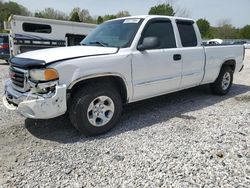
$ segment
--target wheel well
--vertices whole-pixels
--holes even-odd
[[[126,84],[124,83],[123,79],[117,76],[104,76],[102,77],[92,78],[80,81],[75,84],[74,84],[72,88],[68,90],[68,94],[69,92],[71,97],[77,92],[79,88],[84,87],[84,85],[90,84],[101,83],[109,83],[118,90],[121,96],[122,100],[123,103],[127,103],[127,101],[128,97]]]
[[[235,60],[229,60],[225,61],[222,65],[222,67],[228,66],[232,68],[233,71],[235,71],[235,68],[236,64]]]

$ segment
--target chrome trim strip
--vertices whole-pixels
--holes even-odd
[[[169,80],[177,79],[178,77],[182,77],[180,76],[173,76],[169,77],[158,79],[147,81],[135,84],[135,86],[142,86],[147,85],[154,84],[158,82],[161,82]]]
[[[81,81],[93,78],[96,78],[108,76],[114,76],[118,77],[122,79],[126,87],[127,93],[127,103],[129,100],[129,98],[131,94],[131,90],[130,92],[128,84],[124,76],[118,73],[108,72],[107,73],[93,74],[81,77],[77,79],[70,83],[70,84],[67,89],[69,90],[72,89],[73,86],[77,83]]]
[[[11,66],[11,68],[12,68],[23,73],[27,73],[28,71],[28,70],[17,68],[19,67]]]
[[[203,72],[194,72],[192,73],[188,73],[183,75],[183,77],[188,76],[197,75]]]

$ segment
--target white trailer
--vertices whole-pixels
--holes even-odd
[[[20,53],[40,49],[56,47],[69,46],[79,45],[81,40],[82,40],[97,26],[94,24],[80,23],[76,22],[48,19],[32,17],[13,15],[11,15],[8,20],[9,21],[4,23],[5,30],[8,30],[10,33],[10,53],[12,57]]]

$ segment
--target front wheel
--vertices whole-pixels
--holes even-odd
[[[228,66],[223,66],[221,70],[219,75],[215,82],[210,85],[210,87],[213,93],[219,95],[224,95],[228,93],[232,85],[233,79],[233,72],[232,68]]]
[[[96,135],[104,133],[113,128],[118,121],[121,115],[122,109],[122,101],[119,92],[115,88],[108,84],[101,83],[99,84],[91,85],[87,85],[78,91],[78,92],[73,98],[69,113],[70,115],[70,119],[73,125],[82,133],[86,135]]]

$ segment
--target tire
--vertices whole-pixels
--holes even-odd
[[[210,86],[212,93],[219,95],[226,95],[229,91],[232,85],[233,79],[233,71],[231,67],[227,66],[223,66],[221,69],[221,70],[218,77],[214,83],[210,84]]]
[[[122,112],[122,102],[120,94],[114,87],[109,84],[102,83],[98,83],[93,85],[86,85],[77,92],[73,97],[69,110],[69,114],[71,122],[75,128],[85,135],[90,136],[98,135],[106,132],[113,128],[118,122]]]

